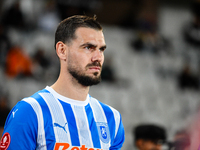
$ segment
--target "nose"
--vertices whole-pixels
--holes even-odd
[[[104,59],[104,53],[103,52],[99,50],[95,50],[93,53],[92,58],[91,57],[92,62],[99,61],[97,62],[102,62]]]

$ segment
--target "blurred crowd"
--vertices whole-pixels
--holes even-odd
[[[173,43],[171,39],[166,37],[160,33],[159,14],[160,5],[160,1],[156,0],[149,1],[147,0],[140,1],[136,1],[137,8],[136,15],[133,20],[131,25],[134,29],[138,35],[131,41],[131,45],[133,48],[133,50],[142,53],[147,53],[151,54],[158,55],[165,53],[166,54],[173,55]],[[200,0],[192,0],[189,4],[189,9],[191,13],[191,19],[186,24],[182,26],[181,34],[181,38],[185,44],[186,50],[185,54],[182,55],[184,62],[183,67],[177,71],[177,86],[180,90],[191,89],[199,91],[200,87],[200,33]],[[190,52],[194,52],[191,55]]]
[[[23,40],[16,40],[12,33],[16,33],[25,36],[21,39],[26,39],[29,35],[38,31],[42,33],[52,35],[60,21],[69,16],[76,14],[93,14],[95,9],[103,6],[100,0],[52,0],[38,1],[38,10],[32,10],[32,15],[28,14],[22,9],[24,4],[32,5],[33,1],[29,0],[29,3],[22,0],[6,0],[0,2],[0,69],[6,80],[18,80],[26,78],[31,78],[36,80],[42,82],[49,77],[56,79],[59,71],[59,63],[56,63],[57,60],[56,55],[52,55],[53,47],[47,50],[44,46],[37,46],[29,50],[24,48]],[[170,54],[173,48],[173,46],[170,40],[159,32],[158,14],[159,6],[159,0],[135,0],[133,3],[135,6],[134,14],[126,17],[129,19],[118,25],[125,27],[130,26],[138,35],[130,41],[130,45],[135,52],[142,53],[146,52],[154,55],[158,55],[164,52],[165,53]],[[178,88],[182,90],[189,88],[199,91],[200,89],[200,18],[200,1],[196,0],[192,0],[190,6],[193,19],[184,27],[182,34],[184,40],[188,46],[197,51],[196,54],[197,69],[194,71],[191,64],[191,58],[186,57],[184,67],[178,72],[177,81]],[[172,143],[166,143],[167,136],[164,129],[151,125],[138,127],[133,132],[135,146],[136,146],[141,150],[149,150],[145,149],[139,148],[144,141],[151,141],[150,143],[157,145],[167,144],[168,148],[176,147],[176,150],[187,150],[187,147],[190,143],[188,134],[185,130],[183,131],[177,132]],[[5,90],[3,90],[3,85],[0,85],[0,136],[7,115],[11,108],[8,106],[9,97]],[[112,65],[112,58],[107,58],[102,73],[102,80],[107,82],[116,82],[115,70]],[[42,43],[45,45],[49,45],[49,43]],[[52,67],[54,67],[54,71],[52,74]],[[153,133],[154,129],[157,134]],[[146,131],[148,133],[141,133]]]
[[[100,0],[89,0],[85,1],[77,0],[72,1],[68,0],[47,0],[39,2],[41,6],[36,7],[37,10],[32,11],[32,15],[24,13],[22,5],[23,0],[10,0],[8,1],[2,1],[0,4],[1,9],[0,24],[0,65],[6,75],[7,76],[12,78],[29,77],[37,77],[44,74],[44,70],[49,67],[52,63],[50,58],[52,57],[50,53],[41,46],[34,47],[34,50],[27,50],[23,45],[23,40],[15,42],[13,35],[12,36],[13,31],[20,34],[25,37],[36,31],[47,32],[53,33],[57,25],[62,19],[75,14],[87,14],[89,15],[94,14],[96,9],[103,6]],[[133,3],[135,9],[133,14],[121,23],[118,25],[124,26],[128,26],[136,31],[137,35],[130,43],[134,51],[141,52],[146,52],[158,55],[163,52],[170,54],[173,49],[173,46],[171,41],[159,32],[159,22],[158,24],[159,16],[158,17],[160,4],[158,0],[151,0],[153,1],[144,0],[140,1],[136,0]],[[200,45],[199,35],[200,25],[200,3],[196,0],[191,1],[191,12],[193,17],[183,31],[183,38],[190,46],[199,49]],[[198,69],[195,73],[190,66],[191,58],[186,58],[185,64],[178,76],[177,82],[180,89],[191,88],[199,90],[200,57],[197,57]],[[116,81],[114,74],[114,70],[112,66],[111,58],[103,69],[102,78],[108,81]],[[29,5],[36,4],[31,0],[29,0]]]

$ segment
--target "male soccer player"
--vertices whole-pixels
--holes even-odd
[[[4,129],[4,133],[0,145],[0,150],[11,150],[15,149],[20,150],[120,150],[124,141],[124,128],[122,122],[120,113],[112,107],[102,103],[88,94],[90,86],[99,83],[101,78],[100,76],[104,59],[104,50],[106,49],[106,45],[101,25],[97,22],[95,17],[92,17],[76,15],[63,20],[58,27],[55,34],[55,49],[60,61],[60,74],[56,82],[52,86],[48,86],[44,89],[27,98],[22,99],[12,110],[8,116]]]

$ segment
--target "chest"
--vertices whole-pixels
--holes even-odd
[[[46,118],[44,117],[44,130],[40,133],[41,137],[45,137],[44,140],[43,144],[46,144],[47,147],[54,147],[54,149],[61,146],[68,147],[70,147],[67,149],[73,148],[77,149],[77,150],[85,147],[85,150],[92,148],[95,150],[95,148],[100,150],[101,149],[109,149],[111,141],[110,134],[110,130],[107,123],[107,120],[103,114],[98,113],[98,118],[93,110],[89,107],[75,106],[67,105],[63,105],[62,107],[63,109],[53,113],[53,110],[50,110],[51,108],[47,111],[44,112],[44,116],[47,116]]]

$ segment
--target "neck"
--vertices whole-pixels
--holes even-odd
[[[86,100],[89,90],[89,86],[84,86],[78,83],[79,82],[70,75],[68,75],[68,79],[66,74],[66,76],[60,75],[58,79],[51,87],[58,93],[59,93],[59,94],[72,99],[82,101]]]

